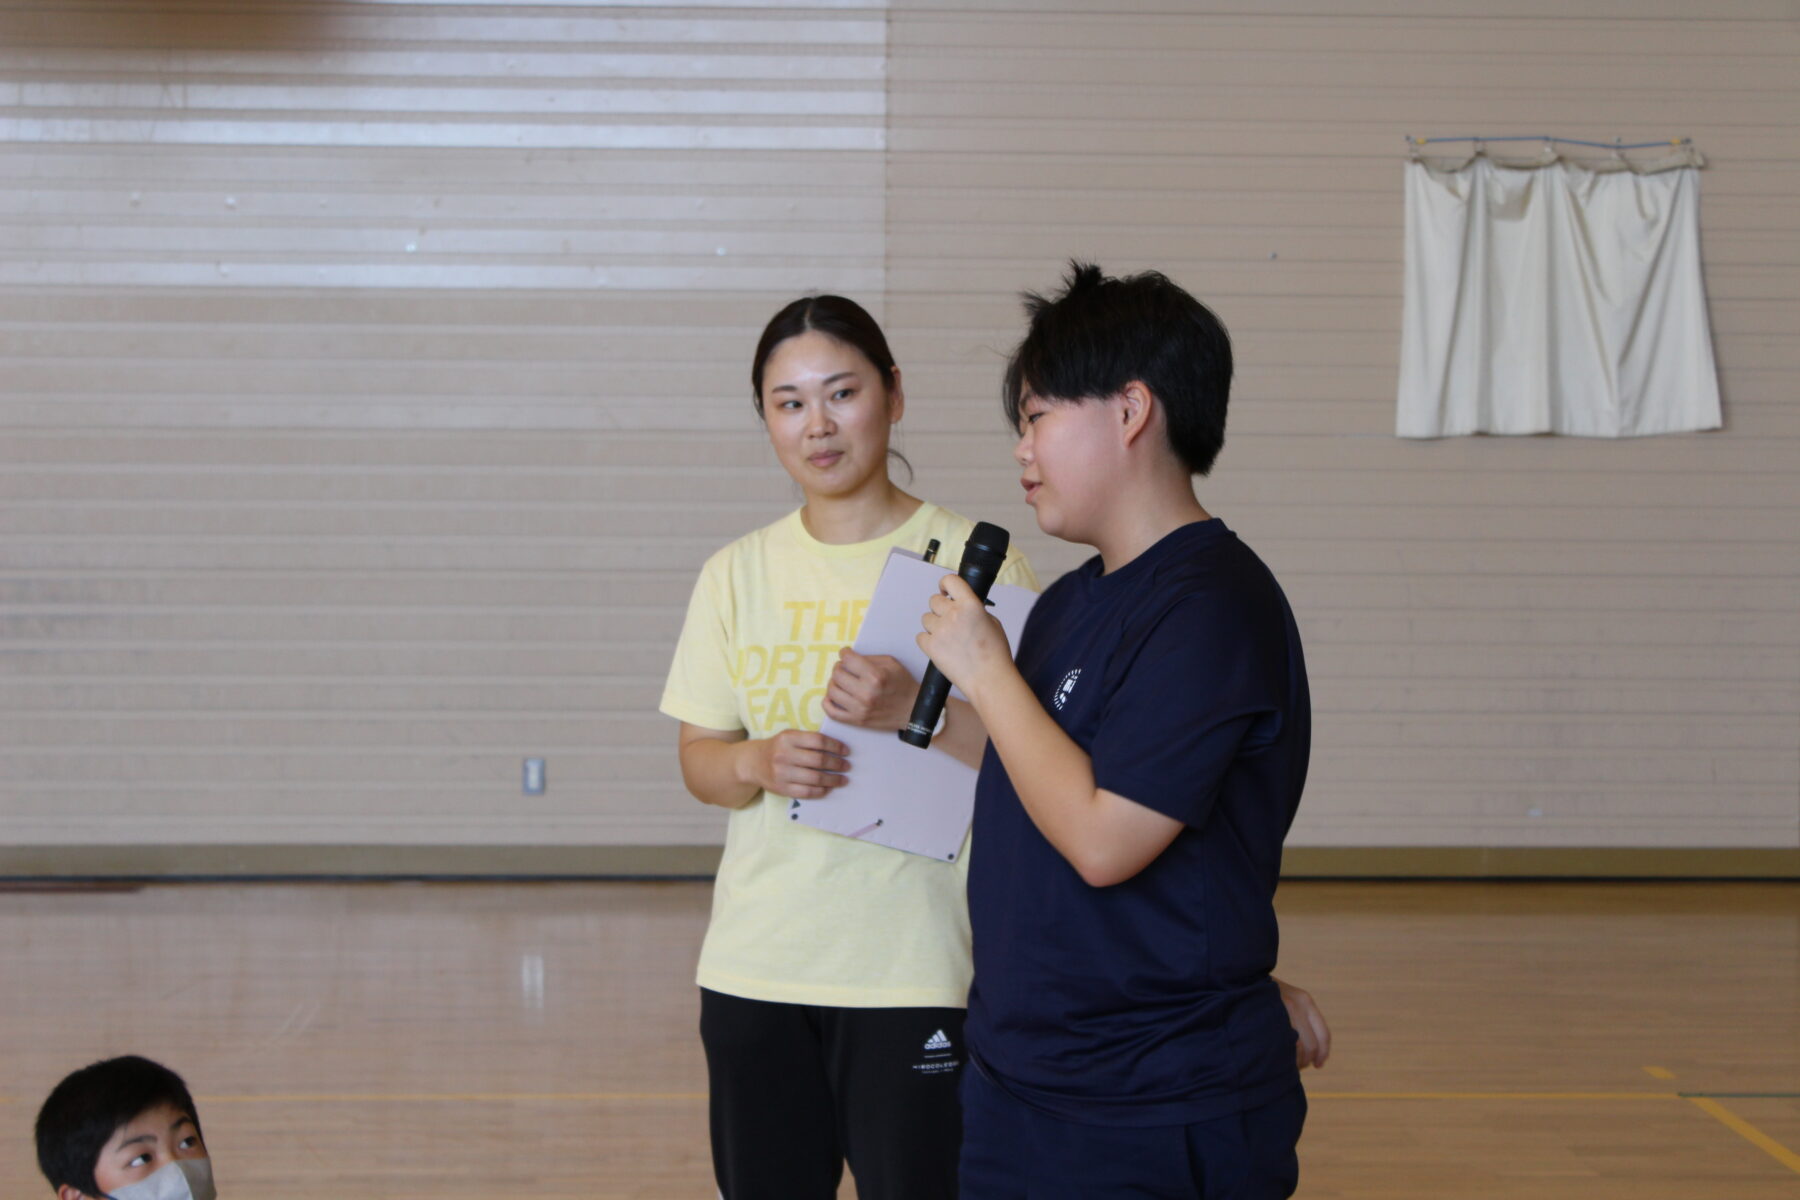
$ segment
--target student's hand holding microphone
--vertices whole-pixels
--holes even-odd
[[[1003,626],[988,611],[984,602],[960,575],[945,576],[939,595],[933,596],[922,622],[924,630],[915,641],[942,673],[980,708],[979,687],[996,670],[1013,669],[1012,652]]]

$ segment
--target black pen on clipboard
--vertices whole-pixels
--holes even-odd
[[[940,548],[940,541],[936,539],[930,539],[922,560],[927,563],[933,563]],[[987,607],[993,607],[995,603],[992,599],[983,598],[983,604]]]

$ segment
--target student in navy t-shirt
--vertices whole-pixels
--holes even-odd
[[[1289,1197],[1297,1184],[1296,1146],[1306,1111],[1289,1013],[1273,976],[1279,942],[1273,903],[1283,845],[1306,778],[1310,739],[1309,691],[1297,626],[1279,585],[1252,551],[1196,501],[1192,479],[1209,471],[1223,440],[1231,364],[1230,340],[1213,313],[1159,273],[1108,279],[1095,267],[1076,263],[1061,296],[1026,298],[1031,324],[1008,369],[1005,393],[1028,499],[1044,532],[1096,548],[1098,555],[1048,588],[1033,611],[1014,660],[1003,634],[960,578],[949,577],[926,618],[920,645],[973,702],[991,735],[978,786],[969,885],[976,968],[965,1033],[963,1200],[1113,1196],[1239,1198]]]

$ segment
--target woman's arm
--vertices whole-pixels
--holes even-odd
[[[966,701],[951,697],[946,700],[944,729],[933,737],[932,747],[940,750],[968,766],[979,770],[989,739],[988,733],[979,713]]]
[[[689,791],[701,802],[729,809],[743,808],[763,790],[798,799],[818,799],[846,782],[848,746],[819,733],[791,728],[767,739],[749,739],[743,730],[714,730],[682,722],[677,744],[683,779]]]
[[[1070,738],[1042,706],[1008,658],[993,665],[970,692],[982,712],[998,755],[1025,809],[1041,833],[1092,887],[1113,886],[1137,875],[1171,844],[1182,828],[1181,822],[1118,794],[1096,786],[1091,757]]]
[[[864,728],[897,731],[907,726],[919,685],[904,665],[890,655],[864,656],[844,646],[835,665],[823,704],[826,713],[838,721]],[[933,737],[931,748],[945,753],[972,768],[979,768],[989,735],[977,711],[965,701],[952,697],[946,701],[944,728]]]
[[[1181,822],[1096,785],[1091,758],[1061,728],[1037,700],[1014,664],[1003,630],[961,578],[951,575],[943,581],[944,592],[933,597],[918,643],[946,675],[971,697],[1018,796],[1037,828],[1092,887],[1111,886],[1133,877],[1158,856],[1182,830]]]

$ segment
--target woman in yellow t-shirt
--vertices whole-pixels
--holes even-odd
[[[789,820],[786,798],[821,798],[846,781],[847,747],[817,731],[822,717],[893,731],[905,724],[917,684],[895,659],[857,656],[849,647],[891,548],[923,551],[934,538],[954,556],[974,523],[907,493],[888,476],[890,432],[905,410],[901,375],[877,322],[850,299],[822,294],[787,304],[766,326],[752,362],[753,400],[778,458],[805,495],[802,508],[713,554],[695,588],[660,709],[681,721],[679,748],[683,779],[697,799],[732,810],[699,969],[715,1175],[724,1200],[833,1200],[847,1158],[862,1200],[954,1198],[961,1118],[956,1093],[970,965],[964,853],[951,864],[823,832]],[[969,705],[953,699],[931,748],[977,766],[987,735]],[[998,579],[1036,589],[1030,567],[1014,553]]]

